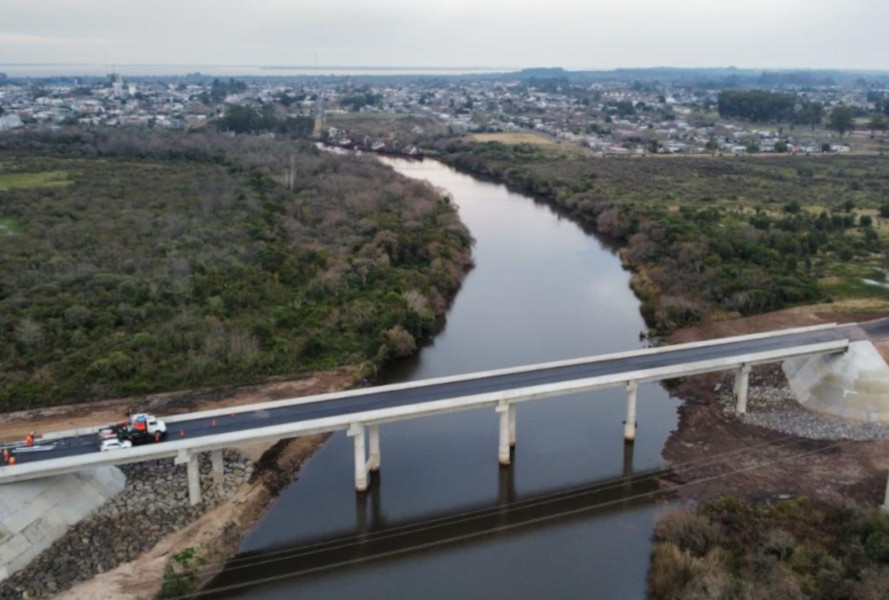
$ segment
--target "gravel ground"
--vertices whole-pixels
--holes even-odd
[[[889,425],[869,423],[855,423],[837,418],[823,415],[809,411],[797,403],[793,394],[779,365],[768,365],[755,368],[751,371],[748,397],[747,414],[736,417],[743,422],[791,435],[816,440],[856,440],[889,439]],[[717,385],[717,395],[726,415],[734,415],[734,403],[732,391],[734,378],[732,374],[726,374]]]
[[[0,583],[0,599],[37,600],[68,589],[74,584],[133,560],[152,547],[166,535],[184,527],[232,495],[236,489],[250,478],[253,467],[238,451],[225,450],[224,455],[225,470],[224,489],[219,491],[212,481],[210,460],[206,452],[200,455],[202,502],[193,508],[189,503],[186,469],[184,465],[174,465],[172,459],[120,466],[127,478],[125,490],[107,502],[92,516],[76,525],[25,568]]]

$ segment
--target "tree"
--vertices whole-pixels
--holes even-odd
[[[838,132],[842,136],[846,133],[854,130],[854,110],[850,107],[840,105],[834,108],[831,112],[828,118],[828,127]]]
[[[774,146],[774,150],[779,153],[786,153],[788,150],[788,145],[786,141],[778,140],[780,141],[775,142]]]
[[[872,117],[871,121],[869,126],[873,135],[877,131],[885,132],[889,126],[889,120],[884,114],[880,113],[875,113]]]

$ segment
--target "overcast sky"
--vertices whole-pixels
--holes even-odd
[[[558,66],[572,69],[653,66],[709,66],[889,69],[889,0],[273,0],[0,0],[0,63],[211,64],[313,65],[317,54],[319,64],[346,66],[482,66],[505,67]]]

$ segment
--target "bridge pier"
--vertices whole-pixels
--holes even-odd
[[[750,364],[745,364],[736,370],[734,388],[736,402],[735,409],[736,414],[745,414],[747,405],[749,382],[749,376],[751,369]]]
[[[210,453],[213,481],[219,491],[223,491],[224,485],[224,467],[223,450],[221,449],[211,450]]]
[[[347,435],[353,437],[354,445],[354,464],[355,488],[357,492],[365,492],[368,487],[368,462],[366,457],[365,426],[361,424],[353,423],[349,429]]]
[[[189,499],[190,505],[195,506],[201,502],[201,494],[200,475],[198,459],[199,454],[191,450],[179,450],[174,460],[175,465],[185,464],[187,471],[187,479]]]
[[[496,412],[499,413],[499,433],[498,458],[500,466],[509,466],[511,462],[510,453],[510,437],[511,407],[503,401],[496,407]]]
[[[624,423],[624,434],[625,442],[634,443],[637,424],[636,412],[637,394],[637,381],[630,381],[627,385],[627,406],[626,419]]]
[[[199,467],[198,461],[199,455],[196,453],[189,453],[186,462],[187,468],[188,490],[190,505],[195,506],[201,502],[201,491]]]
[[[368,467],[370,472],[378,472],[380,469],[381,460],[380,449],[380,443],[379,424],[373,424],[369,426],[369,447],[370,445]]]
[[[508,409],[509,417],[509,447],[514,448],[516,444],[516,408],[514,404],[510,404]]]
[[[885,493],[884,498],[884,502],[882,506],[883,513],[889,514],[889,477],[887,477],[887,481]]]

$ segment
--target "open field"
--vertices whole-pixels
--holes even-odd
[[[14,173],[0,173],[0,191],[6,191],[16,189],[25,189],[55,187],[63,187],[71,184],[67,177],[66,171],[60,170],[52,171],[28,173],[12,172]]]
[[[497,142],[509,145],[518,144],[535,144],[547,146],[556,144],[555,142],[543,136],[528,132],[515,132],[511,133],[479,133],[468,135],[470,141],[482,143],[489,142]]]

